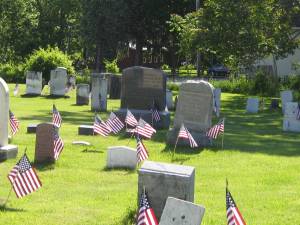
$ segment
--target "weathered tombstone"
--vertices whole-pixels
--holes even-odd
[[[59,96],[64,96],[66,92],[66,86],[68,78],[67,73],[67,69],[62,67],[59,67],[54,70],[51,70],[50,77],[50,95]]]
[[[300,121],[298,118],[297,120],[298,107],[298,103],[296,102],[287,102],[285,106],[285,112],[283,122],[283,131],[289,131],[296,132],[300,132]]]
[[[167,199],[170,196],[184,200],[192,202],[194,201],[195,168],[194,167],[171,164],[161,163],[149,161],[145,161],[141,167],[138,172],[138,202],[140,202],[140,198],[144,188],[145,187],[149,200],[154,211],[158,219],[160,218]]]
[[[79,84],[77,85],[76,94],[76,105],[88,105],[89,103],[89,97],[90,89],[89,84]]]
[[[103,78],[103,75],[93,74],[91,76],[92,91],[91,94],[91,110],[94,111],[106,111],[107,109],[107,79]]]
[[[120,99],[121,91],[121,76],[115,75],[110,75],[109,80],[109,85],[108,83],[109,89],[109,95],[110,99]]]
[[[4,80],[0,77],[0,161],[5,161],[5,160],[10,158],[14,158],[17,156],[18,150],[17,146],[8,144],[8,131],[9,111],[9,90],[8,86]]]
[[[106,167],[109,168],[120,168],[135,169],[137,163],[136,150],[125,146],[114,146],[108,148],[107,157],[107,162]]]
[[[27,71],[26,74],[26,95],[40,95],[42,91],[42,73],[40,72],[31,71]]]
[[[174,109],[173,95],[171,90],[167,89],[166,90],[166,104],[169,110],[170,108],[170,110]]]
[[[214,104],[216,116],[218,117],[220,116],[221,100],[221,89],[219,88],[215,88],[214,91]]]
[[[38,163],[49,162],[53,162],[55,161],[54,154],[54,132],[55,126],[51,123],[42,123],[37,125],[36,132],[36,136],[35,157],[35,162]]]
[[[176,142],[178,134],[182,124],[187,128],[197,143],[198,145],[205,146],[212,144],[209,139],[206,135],[206,131],[210,128],[212,123],[213,101],[213,86],[209,83],[205,81],[201,81],[199,82],[191,82],[183,83],[180,87],[178,101],[175,114],[174,123],[174,127],[170,129],[167,135],[167,143],[174,145]],[[190,143],[184,139],[179,139],[177,144],[180,146],[186,146]]]
[[[257,113],[259,109],[259,99],[257,98],[248,98],[247,101],[246,112],[249,113]]]
[[[286,103],[291,102],[293,102],[293,94],[291,90],[284,90],[286,91],[282,91],[280,92],[281,100],[282,110],[283,114],[285,113],[285,109]]]
[[[168,197],[166,204],[163,211],[159,225],[200,225],[205,212],[205,208],[199,205],[194,204],[190,202],[179,199],[177,199],[172,197]]]
[[[164,128],[168,128],[170,123],[170,112],[165,111],[166,103],[166,75],[160,70],[149,68],[135,66],[137,67],[131,67],[124,70],[122,75],[121,102],[121,109],[115,113],[124,121],[127,111],[129,108],[134,115],[138,119],[141,117],[147,122],[151,124],[158,129]],[[160,121],[152,122],[152,115],[149,109],[153,108],[154,103],[160,115]]]

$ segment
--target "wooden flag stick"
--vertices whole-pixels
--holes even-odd
[[[172,157],[174,157],[176,149],[178,142],[179,136],[177,136],[176,142],[174,148]]]

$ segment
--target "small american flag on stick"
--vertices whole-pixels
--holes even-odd
[[[55,160],[57,160],[62,151],[64,147],[64,143],[62,139],[61,139],[55,126],[53,127],[54,129],[53,133],[54,137],[53,135],[54,145],[54,156]]]
[[[62,122],[62,118],[60,114],[55,105],[54,103],[53,105],[53,109],[52,122],[56,127],[60,127]]]
[[[35,171],[31,166],[30,162],[26,154],[24,154],[20,160],[13,168],[8,174],[8,178],[12,185],[13,189],[15,191],[17,198],[21,198],[35,191],[41,187],[42,185]]]
[[[124,125],[118,117],[117,117],[115,113],[111,112],[109,119],[106,122],[107,124],[111,129],[114,134],[116,134],[123,129]]]
[[[220,122],[216,124],[216,125],[209,129],[210,130],[206,133],[206,137],[207,136],[210,138],[216,139],[220,133],[224,133],[224,117],[223,119],[219,121]]]
[[[183,123],[182,125],[179,132],[178,137],[178,138],[182,138],[187,139],[189,140],[190,146],[191,148],[198,147],[198,145],[188,130],[184,125]]]
[[[112,131],[110,127],[103,121],[102,121],[100,117],[96,115],[95,118],[94,124],[93,125],[93,129],[94,133],[96,133],[106,137],[107,136],[108,136],[111,131]]]
[[[125,123],[133,127],[136,127],[138,123],[138,122],[134,116],[131,112],[130,110],[127,110],[126,118],[125,119]]]
[[[151,138],[154,133],[156,133],[156,131],[151,125],[146,122],[141,118],[140,119],[137,126],[136,127],[136,128],[129,132],[137,133],[136,134],[141,136],[143,137],[150,138]]]
[[[19,130],[19,122],[18,120],[13,113],[9,110],[9,117],[10,125],[12,133],[12,135],[15,135]]]
[[[152,208],[151,207],[146,194],[147,193],[143,192],[141,197],[138,215],[137,220],[137,225],[158,225],[158,221]]]
[[[227,187],[226,188],[226,208],[227,214],[226,212],[227,220],[227,224],[230,225],[246,225],[246,224],[238,208]]]
[[[137,134],[136,138],[137,142],[137,159],[138,163],[139,163],[147,159],[148,159],[148,153],[142,141]]]

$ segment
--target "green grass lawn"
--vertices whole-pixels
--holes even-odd
[[[246,95],[222,94],[222,116],[226,116],[224,150],[221,149],[221,139],[215,141],[213,147],[202,149],[179,148],[173,161],[169,151],[173,148],[165,144],[166,130],[160,131],[151,139],[144,142],[150,154],[150,160],[194,166],[196,170],[195,195],[195,203],[205,206],[206,210],[202,224],[209,225],[215,225],[226,224],[225,201],[225,178],[229,179],[229,187],[236,202],[247,223],[254,225],[284,225],[300,225],[300,134],[282,132],[282,116],[280,110],[276,111],[266,110],[257,114],[245,114]],[[19,158],[27,146],[29,159],[34,161],[35,139],[35,134],[26,134],[26,128],[28,124],[52,121],[52,104],[55,103],[63,118],[63,124],[60,134],[65,143],[65,147],[56,165],[38,166],[37,172],[44,187],[36,192],[18,200],[13,192],[6,207],[8,208],[0,210],[0,224],[41,224],[46,225],[67,224],[90,224],[119,225],[126,224],[125,220],[136,210],[137,192],[137,172],[122,170],[105,170],[107,146],[118,145],[126,145],[129,140],[121,135],[105,138],[101,136],[77,136],[78,126],[82,124],[92,124],[94,115],[90,110],[90,106],[75,106],[75,91],[71,91],[70,98],[64,99],[51,99],[44,97],[27,98],[18,96],[12,96],[13,85],[10,85],[11,95],[10,99],[11,109],[21,123],[21,130],[13,139],[12,143],[19,146]],[[0,164],[0,198],[5,199],[10,189],[10,185],[6,175],[19,159],[12,159]],[[82,140],[91,142],[95,147],[89,149],[94,151],[83,152],[84,147],[74,146],[70,143],[75,140]],[[109,110],[118,108],[120,104],[119,100],[109,100],[108,105]],[[128,145],[135,148],[135,143],[133,139]],[[100,113],[101,117],[107,118],[108,113]],[[21,84],[21,93],[24,93],[25,86]],[[46,87],[45,94],[49,92]]]

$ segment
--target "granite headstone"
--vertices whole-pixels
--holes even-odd
[[[66,92],[66,86],[68,79],[67,73],[67,69],[63,67],[59,67],[54,70],[51,70],[50,77],[50,95],[59,96],[64,96]]]
[[[107,109],[107,79],[102,77],[104,76],[100,74],[92,74],[91,77],[92,90],[91,91],[91,110],[94,111],[106,111]]]
[[[108,148],[107,157],[107,162],[106,167],[109,168],[120,168],[135,169],[137,163],[136,150],[125,146],[114,146]]]
[[[31,71],[27,71],[26,74],[26,95],[40,95],[42,91],[42,73],[40,72]]]
[[[53,162],[55,161],[54,154],[54,132],[55,126],[51,123],[42,123],[37,125],[36,132],[36,136],[35,157],[35,162],[38,163],[49,162]]]
[[[88,105],[89,103],[89,97],[90,89],[89,84],[78,84],[76,90],[76,105]]]
[[[121,78],[123,77],[116,75],[110,75],[109,78],[109,85],[108,83],[109,89],[109,95],[110,99],[120,99],[121,93]]]

